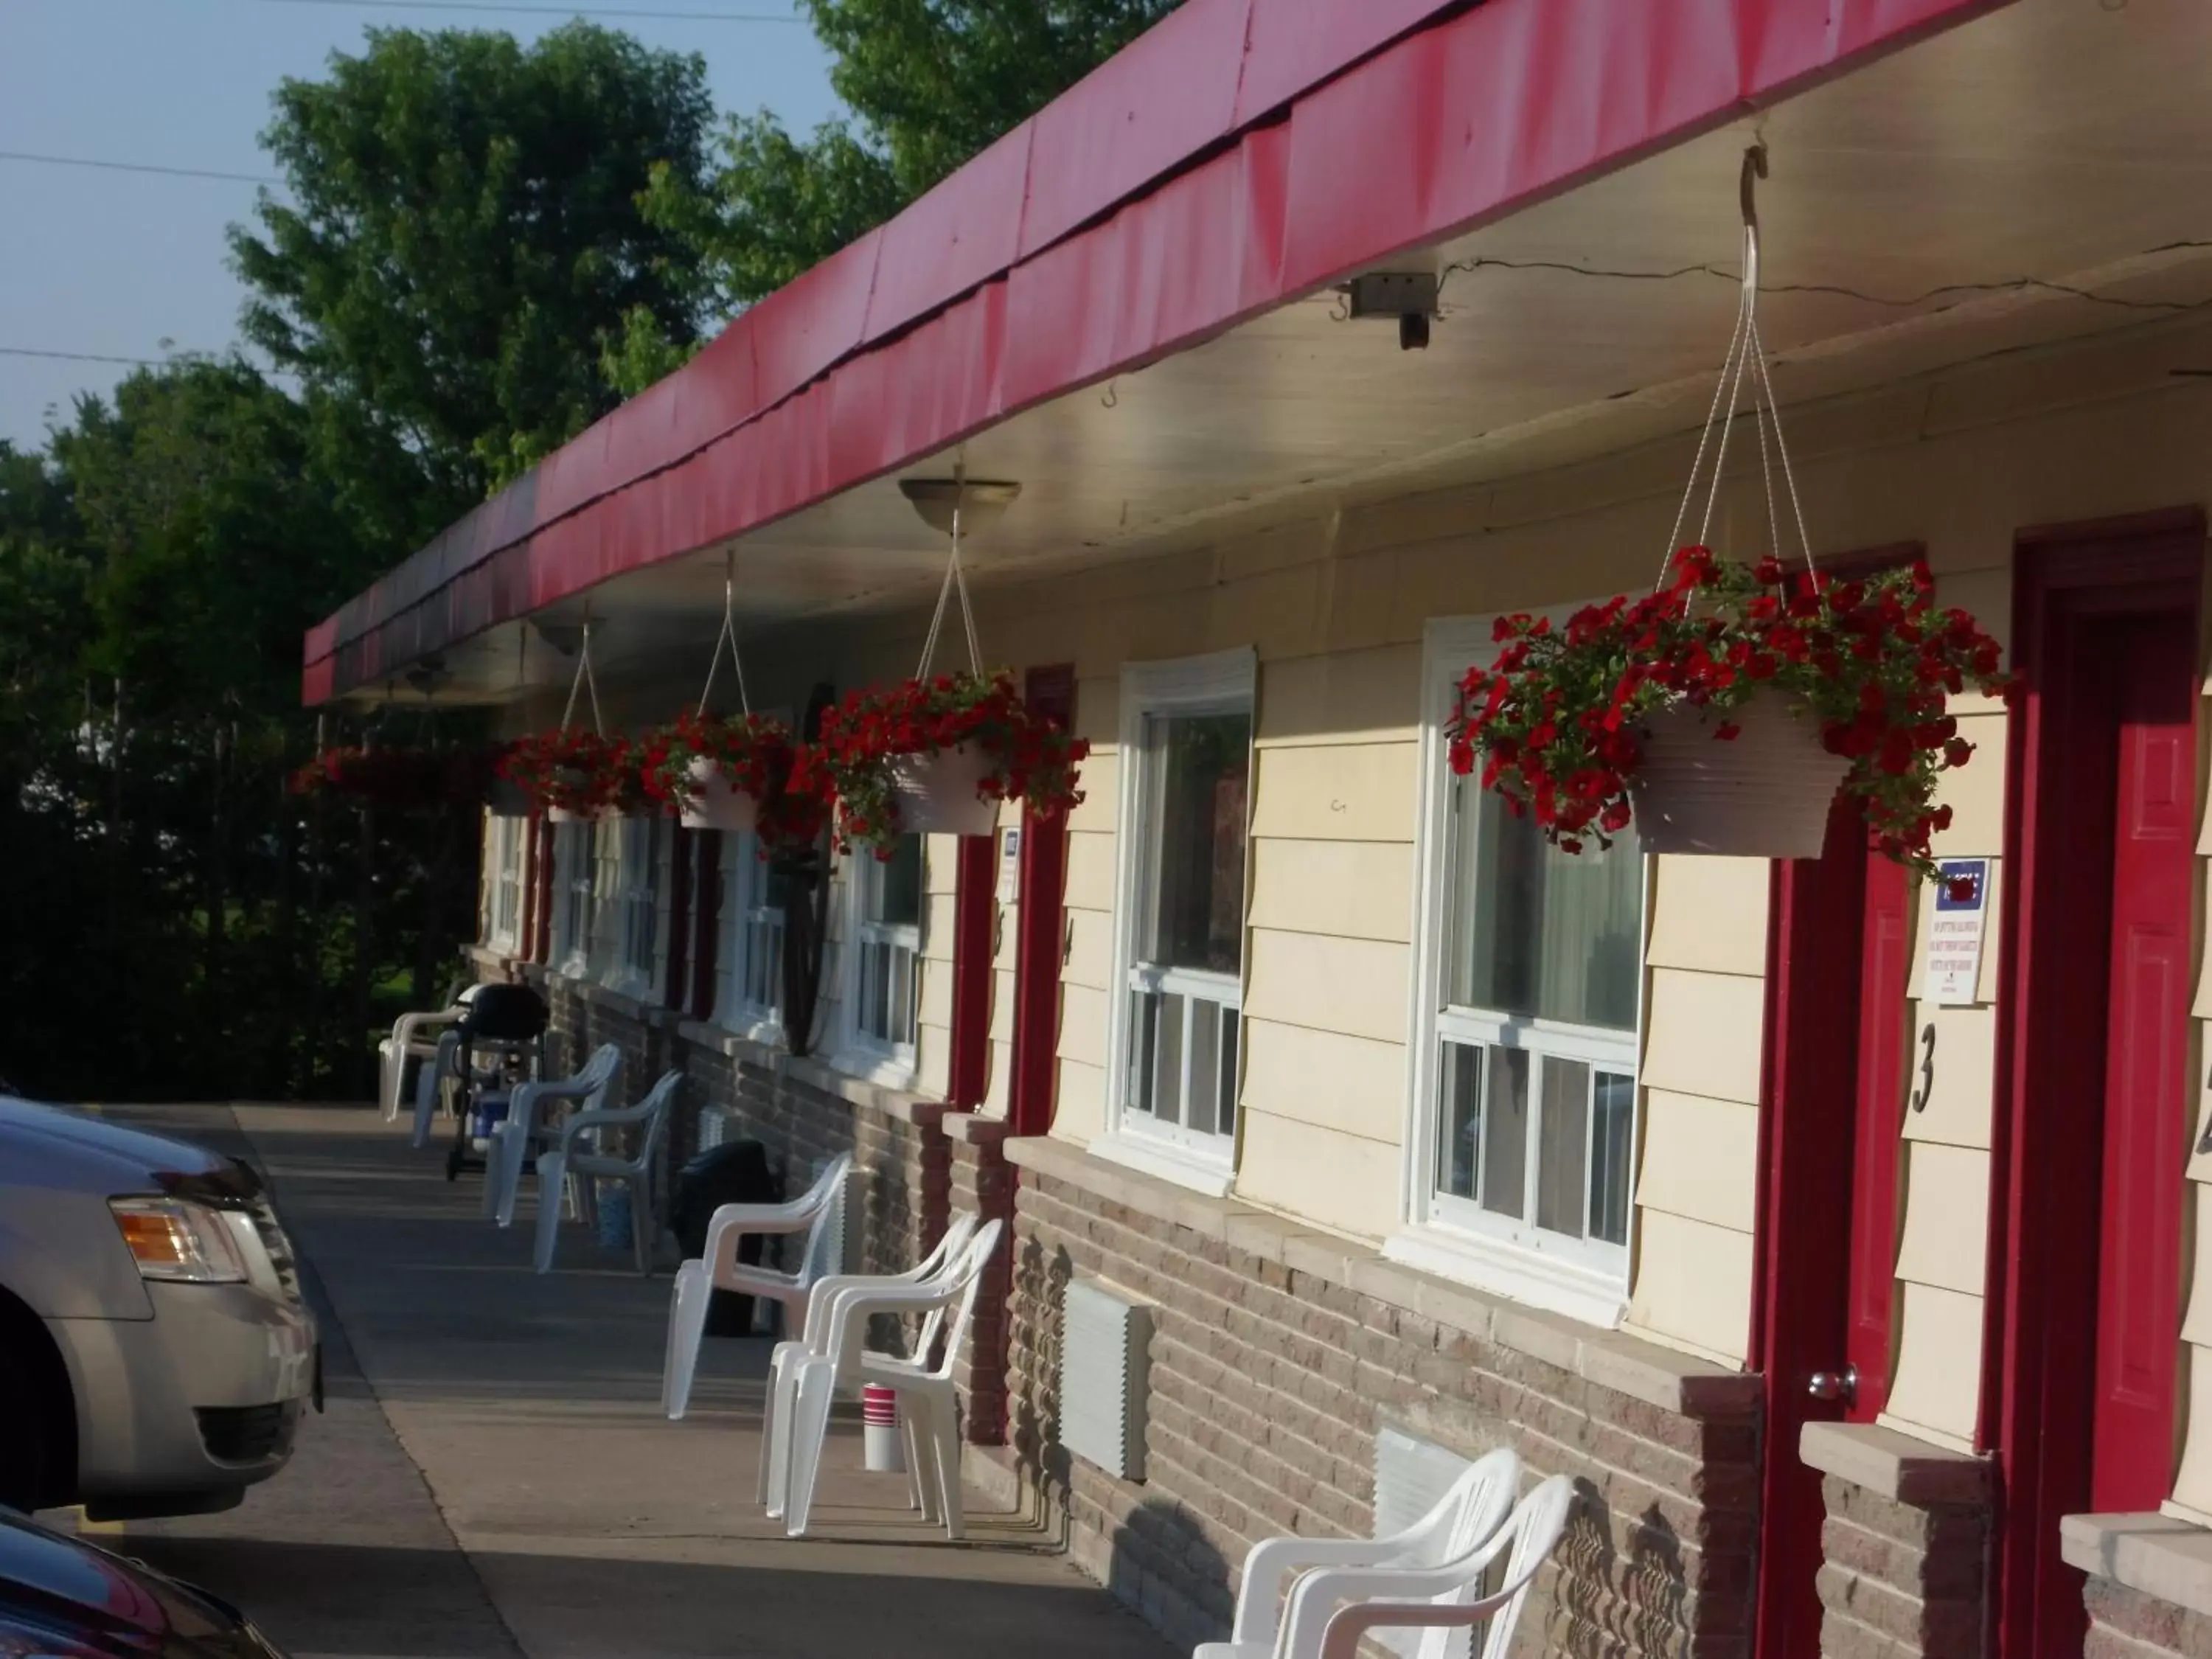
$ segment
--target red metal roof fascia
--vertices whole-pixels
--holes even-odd
[[[1073,228],[1404,31],[1466,0],[1378,0],[1314,7],[1313,0],[1194,0],[884,226],[740,316],[686,368],[611,414],[538,468],[532,524],[517,532],[502,496],[471,511],[433,544],[307,634],[311,664],[420,601],[418,586],[394,580],[412,564],[438,582],[598,497],[668,468],[788,396],[838,361],[902,329]]]
[[[878,291],[885,244],[908,234],[894,222],[750,311],[729,334],[753,341],[756,396],[813,374],[756,417],[661,463],[650,512],[612,504],[633,477],[582,489],[592,446],[580,442],[547,463],[542,489],[491,501],[309,636],[344,660],[307,685],[348,690],[397,655],[398,636],[374,643],[358,636],[415,611],[407,637],[428,647],[453,639],[465,618],[480,627],[485,588],[542,606],[611,574],[747,531],[948,443],[1030,404],[1148,361],[1392,251],[1444,238],[1881,52],[2008,0],[1489,0],[1489,3],[1403,40],[1295,101],[1288,118],[1201,162],[867,352],[838,362],[837,347],[908,309],[916,289]],[[942,187],[916,207],[975,224],[978,242],[1004,238],[1004,219]],[[435,589],[495,555],[524,559],[528,580],[471,584],[469,600]],[[702,383],[722,389],[721,413],[737,405],[706,357],[665,384],[679,409]],[[977,177],[1011,177],[1012,135]],[[688,442],[704,422],[680,413],[667,428]],[[1231,0],[1199,0],[1176,17],[1210,14]],[[1038,177],[1042,131],[1030,137],[1030,177]],[[1253,19],[1291,0],[1249,0]],[[635,403],[600,424],[623,424]]]

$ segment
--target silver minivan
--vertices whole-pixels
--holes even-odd
[[[229,1507],[289,1460],[303,1407],[321,1391],[315,1322],[302,1298],[295,1255],[258,1175],[247,1166],[183,1141],[128,1128],[88,1114],[0,1096],[0,1503],[23,1509],[82,1503],[94,1520],[202,1512]]]

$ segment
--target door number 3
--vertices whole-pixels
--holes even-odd
[[[1936,1029],[1932,1022],[1923,1027],[1921,1036],[1920,1085],[1911,1099],[1911,1109],[1916,1113],[1924,1112],[1932,1095]]]

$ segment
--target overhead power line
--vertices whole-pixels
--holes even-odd
[[[805,21],[793,15],[760,12],[731,12],[514,3],[505,0],[258,0],[258,3],[313,5],[353,9],[508,14],[558,16],[753,24],[797,24]]]
[[[284,181],[276,176],[49,154],[0,150],[0,161],[175,177],[281,185]]]
[[[0,356],[5,356],[133,366],[161,367],[167,360],[131,356],[3,346],[0,346]]]

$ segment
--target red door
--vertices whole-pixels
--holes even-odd
[[[1754,1652],[1780,1656],[1820,1653],[1822,1610],[1817,1590],[1826,1510],[1820,1476],[1800,1455],[1800,1434],[1808,1422],[1873,1417],[1886,1394],[1895,1228],[1897,1145],[1902,1129],[1906,885],[1901,867],[1870,854],[1857,805],[1838,800],[1822,859],[1776,864],[1771,885],[1766,1049],[1761,1136],[1760,1274],[1752,1352],[1768,1383]]]
[[[1068,834],[1064,818],[1045,820],[1024,811],[1019,853],[1013,1021],[1008,1115],[1012,1133],[1018,1136],[1044,1135],[1051,1127],[1054,1100],[1060,970],[1065,958],[1063,896]],[[1028,672],[1024,695],[1030,708],[1072,726],[1076,681],[1072,665],[1034,667]]]
[[[2198,605],[2205,531],[2192,512],[2121,526],[2024,538],[2015,579],[2014,647],[2024,695],[2011,726],[1993,1170],[1990,1324],[1981,1425],[2002,1471],[1996,1565],[1996,1652],[2027,1659],[2079,1656],[2087,1632],[2081,1576],[2060,1559],[2059,1520],[2069,1512],[2153,1510],[2169,1494],[2173,1446],[2188,1109],[2187,1071]]]
[[[1854,1381],[1844,1416],[1852,1422],[1871,1422],[1886,1406],[1890,1375],[1901,1148],[1909,1049],[1907,982],[1912,942],[1908,930],[1911,882],[1905,868],[1887,858],[1871,854],[1867,857],[1862,929],[1855,1152],[1851,1203],[1850,1286],[1844,1349]]]
[[[2166,1497],[2172,1471],[2185,1146],[2195,746],[2191,725],[2196,634],[2194,615],[2156,617],[2112,627],[2101,654],[2113,676],[2118,729],[2102,1192],[2091,1504],[2100,1512],[2154,1510]]]

